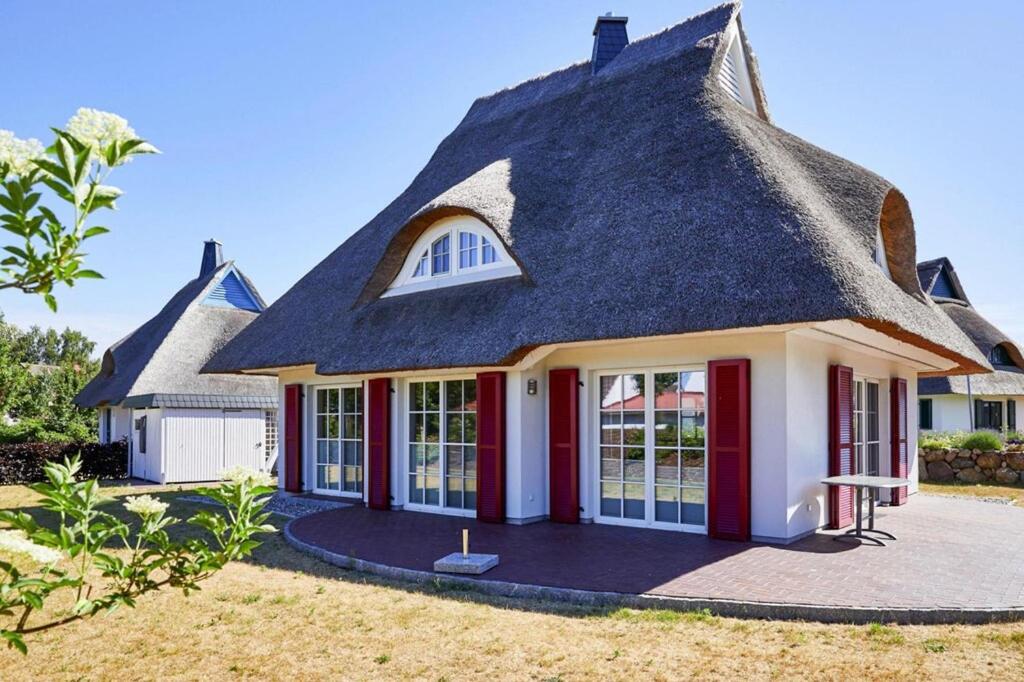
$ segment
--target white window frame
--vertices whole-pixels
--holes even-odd
[[[595,523],[640,528],[649,528],[706,535],[708,522],[708,487],[707,398],[708,371],[707,363],[613,369],[613,368],[594,370],[591,379],[591,404],[589,417],[592,421],[589,460],[591,464],[591,507]],[[704,372],[705,380],[704,506],[705,517],[703,526],[655,520],[655,446],[654,431],[655,407],[654,391],[647,390],[644,397],[645,463],[645,518],[641,520],[602,516],[601,511],[601,421],[600,414],[601,410],[600,381],[602,377],[632,374],[644,374],[646,387],[654,387],[654,374],[678,372],[699,372]]]
[[[438,476],[440,480],[439,506],[418,503],[410,501],[409,480],[410,473],[409,456],[411,443],[410,434],[410,413],[411,385],[416,383],[441,382],[439,401],[445,401],[444,382],[453,381],[477,380],[476,374],[417,376],[404,379],[401,395],[402,401],[399,406],[400,422],[399,442],[400,446],[399,455],[400,487],[401,499],[406,500],[402,508],[412,511],[470,518],[476,518],[476,509],[461,509],[446,506],[447,484],[447,462],[446,455],[447,435],[447,422],[445,409],[440,410],[440,466]],[[479,451],[477,451],[477,465],[479,468]]]
[[[307,384],[303,387],[307,397],[309,425],[306,450],[309,454],[309,490],[318,495],[334,496],[354,500],[363,500],[367,487],[367,412],[366,389],[362,382],[345,382],[347,383]],[[342,398],[341,389],[356,389],[362,389],[361,412],[361,434],[362,446],[361,451],[362,491],[358,492],[321,488],[317,487],[317,443],[318,439],[317,428],[318,407],[317,402],[317,391],[334,389],[339,390],[339,408]],[[343,482],[344,472],[344,440],[339,439],[339,480]],[[339,409],[339,420],[343,418],[344,413]]]
[[[485,224],[475,217],[463,215],[441,219],[429,227],[416,241],[407,255],[404,265],[382,298],[475,282],[521,275],[522,271],[511,256],[500,238]],[[449,238],[449,268],[447,272],[434,273],[432,246],[447,234]],[[477,253],[476,265],[461,267],[461,245],[460,232],[474,234],[477,238],[475,249]],[[497,259],[490,263],[483,263],[484,239],[494,249]],[[426,273],[414,276],[425,252],[427,259]]]

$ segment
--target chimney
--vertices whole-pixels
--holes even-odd
[[[221,243],[213,238],[204,242],[204,246],[199,277],[201,278],[207,276],[219,267],[223,262],[221,247]]]
[[[629,42],[626,30],[627,17],[618,17],[609,12],[602,16],[597,18],[593,32],[594,39],[591,63],[592,69],[592,74],[596,74],[617,56]]]

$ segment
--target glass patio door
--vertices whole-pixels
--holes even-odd
[[[858,473],[876,476],[880,474],[880,450],[879,383],[866,379],[856,379],[854,387],[854,446]]]
[[[456,379],[441,381],[418,381],[409,383],[408,504],[429,510],[471,515],[476,510],[476,381],[472,379]]]
[[[597,456],[598,520],[602,522],[681,529],[702,530],[706,524],[705,497],[706,480],[704,424],[705,418],[705,372],[701,370],[670,370],[612,374],[599,376]]]
[[[361,495],[363,479],[363,402],[362,387],[325,387],[316,389],[314,436],[315,440],[315,491],[323,493]]]

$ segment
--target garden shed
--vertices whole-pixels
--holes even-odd
[[[212,240],[205,242],[200,274],[176,293],[158,314],[105,352],[99,374],[75,398],[79,405],[100,410],[99,437],[102,443],[125,439],[129,446],[129,469],[131,476],[161,483],[171,483],[216,480],[224,469],[237,465],[271,471],[277,454],[277,407],[276,384],[273,378],[199,374],[200,367],[230,339],[254,320],[266,306],[253,284],[231,261],[223,262],[220,243]]]

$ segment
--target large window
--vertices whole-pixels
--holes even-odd
[[[976,400],[975,401],[975,429],[988,429],[1001,431],[1003,427],[1003,418],[1002,402],[998,401]]]
[[[362,413],[363,399],[361,387],[316,388],[315,450],[316,456],[315,489],[319,491],[358,494],[362,492],[363,474]]]
[[[456,510],[474,510],[476,506],[476,382],[472,379],[441,381],[413,382],[409,384],[409,424],[408,497],[411,504],[439,507]]]
[[[613,374],[600,377],[599,493],[600,497],[599,515],[607,520],[617,519],[650,525],[661,525],[703,527],[705,523],[705,372],[684,370],[678,371]]]

